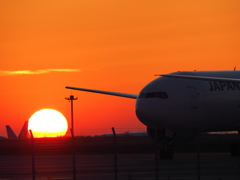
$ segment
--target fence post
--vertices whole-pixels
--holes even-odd
[[[75,139],[73,130],[71,127],[70,132],[71,130],[72,140],[72,161],[73,165],[72,163],[73,167],[73,180],[76,180],[76,168],[75,163],[76,165],[75,160],[75,141],[74,137]]]
[[[200,133],[197,125],[195,125],[195,127],[197,134],[197,164],[198,176],[198,180],[200,180],[200,169],[201,171],[200,162]]]
[[[239,155],[238,153],[239,159],[239,170],[240,168],[240,124],[238,124],[238,136],[239,140],[238,147],[239,153],[238,151]]]
[[[158,140],[158,136],[157,129],[155,126],[155,162],[156,176],[156,180],[160,179],[159,178],[158,174],[159,175],[158,161],[159,159],[159,155]]]
[[[34,145],[34,137],[32,133],[32,132],[31,128],[29,131],[30,133],[31,139],[31,143],[32,147],[31,145],[32,157],[32,179],[35,180],[35,160]]]
[[[114,138],[114,168],[115,176],[115,180],[117,180],[117,171],[118,173],[117,164],[117,148],[116,135],[114,127],[112,127],[112,130]]]

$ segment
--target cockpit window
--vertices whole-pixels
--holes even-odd
[[[156,92],[156,97],[158,98],[162,98],[162,92]]]
[[[162,97],[163,99],[167,99],[168,97],[167,93],[166,92],[162,92]]]
[[[167,99],[168,98],[168,94],[165,92],[150,92],[146,93],[140,93],[139,98],[156,98]]]
[[[139,98],[145,98],[146,93],[140,93]]]
[[[145,99],[146,98],[155,98],[156,96],[155,92],[149,92],[151,93],[146,93]]]

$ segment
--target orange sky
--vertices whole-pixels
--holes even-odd
[[[137,120],[134,111],[135,100],[89,93],[66,90],[65,85],[131,93],[137,94],[145,84],[156,78],[154,74],[168,73],[180,70],[231,70],[236,66],[240,70],[240,1],[235,0],[231,1],[224,0],[214,1],[180,1],[138,0],[134,1],[130,0],[113,1],[109,0],[97,1],[93,0],[83,1],[53,1],[43,0],[35,1],[25,0],[17,1],[0,1],[0,65],[1,93],[0,135],[6,136],[5,125],[11,125],[14,131],[18,133],[25,121],[35,112],[44,108],[52,108],[61,112],[70,120],[70,105],[64,98],[72,93],[80,99],[75,102],[75,127],[77,135],[83,132],[87,134],[95,133],[100,129],[108,129],[111,133],[111,127],[115,127],[117,132],[121,129],[128,130],[143,130],[144,126]]]

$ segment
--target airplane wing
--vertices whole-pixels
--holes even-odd
[[[126,93],[114,92],[108,91],[96,90],[90,89],[80,88],[67,86],[64,88],[70,89],[82,91],[84,91],[96,93],[105,94],[110,95],[123,97],[128,98],[137,99],[138,95],[139,94],[132,94]]]
[[[163,75],[157,75],[155,76],[160,76],[174,78],[190,79],[199,80],[215,81],[219,81],[232,82],[240,82],[240,79],[228,78],[214,77],[198,76],[181,75],[171,74],[165,74]]]

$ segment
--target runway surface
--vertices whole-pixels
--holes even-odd
[[[231,157],[230,153],[200,153],[201,159],[200,163],[201,169],[200,173],[201,179],[208,180],[227,180],[240,179],[240,172],[239,168],[240,162],[240,157]],[[119,180],[147,180],[156,179],[155,162],[155,154],[117,154],[117,165],[118,169],[117,178]],[[115,180],[114,171],[114,154],[102,154],[100,155],[94,154],[86,155],[76,155],[75,159],[76,161],[76,179],[87,180]],[[160,159],[158,163],[159,172],[158,173],[159,179],[170,180],[190,180],[198,179],[197,162],[197,153],[176,153],[173,160]],[[39,155],[35,157],[35,166],[36,174],[35,176],[37,180],[58,179],[73,179],[72,168],[72,155]],[[27,155],[17,156],[0,156],[0,180],[28,180],[32,179],[32,161],[31,156]]]

